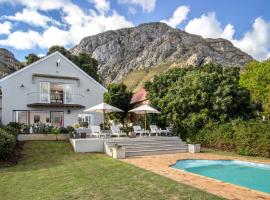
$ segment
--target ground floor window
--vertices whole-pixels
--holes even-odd
[[[21,123],[28,125],[33,125],[41,123],[42,124],[51,125],[55,127],[63,127],[64,125],[64,111],[36,111],[22,110],[24,111],[18,110],[16,110],[12,112],[14,117],[13,121]]]
[[[29,123],[29,111],[19,110],[21,111],[14,111],[14,119],[15,117],[14,121],[17,122],[22,123],[28,125]]]
[[[64,125],[64,112],[62,111],[52,111],[51,114],[51,122],[52,126],[57,127],[63,127]]]
[[[83,126],[86,122],[89,127],[92,123],[93,119],[93,115],[91,114],[79,114],[78,117],[78,124],[79,122],[80,126]]]

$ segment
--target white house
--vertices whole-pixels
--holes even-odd
[[[0,80],[1,96],[0,102],[1,106],[0,115],[2,123],[6,124],[10,122],[20,122],[29,125],[39,122],[47,124],[51,124],[59,127],[73,125],[80,120],[86,121],[90,124],[98,124],[102,123],[103,118],[101,114],[95,113],[87,114],[83,113],[84,109],[98,104],[103,101],[103,95],[107,90],[105,88],[59,52],[55,52],[24,68],[16,72],[5,77]]]

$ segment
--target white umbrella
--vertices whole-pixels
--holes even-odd
[[[147,105],[143,105],[141,106],[140,106],[129,111],[127,112],[133,112],[137,114],[144,114],[145,124],[145,130],[146,128],[147,121],[146,118],[146,114],[149,113],[153,113],[158,114],[161,112],[152,107]]]
[[[124,112],[124,111],[120,109],[110,105],[106,103],[102,103],[100,104],[99,104],[95,106],[89,108],[83,111],[86,112],[96,112],[103,113],[103,119],[104,121],[103,122],[105,126],[105,113],[116,112]]]

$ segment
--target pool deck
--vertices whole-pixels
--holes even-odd
[[[270,194],[265,193],[234,185],[210,178],[176,169],[169,167],[173,164],[178,160],[187,159],[207,159],[214,160],[223,159],[247,161],[268,164],[270,164],[270,159],[261,159],[249,157],[233,156],[221,155],[209,153],[201,153],[197,154],[185,153],[178,153],[176,154],[170,154],[156,155],[136,157],[131,157],[121,160],[123,161],[153,172],[162,175],[179,182],[192,186],[216,195],[223,197],[227,199],[238,200],[251,200],[258,199],[263,200],[268,199],[270,200]]]

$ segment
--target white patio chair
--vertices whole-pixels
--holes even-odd
[[[91,129],[93,136],[96,136],[98,138],[102,137],[102,136],[106,138],[107,136],[107,134],[101,131],[100,126],[94,125],[93,126],[92,124]]]
[[[123,136],[127,136],[126,133],[122,132],[119,127],[118,125],[112,125],[111,127],[112,135],[110,136],[115,136],[119,137]]]
[[[142,126],[135,125],[137,126],[133,126],[133,130],[135,134],[136,132],[136,136],[138,133],[140,136],[149,135],[150,134],[148,130],[145,130],[140,127]]]
[[[168,135],[168,131],[167,130],[163,130],[159,128],[155,125],[150,125],[151,133],[151,134],[155,134],[156,136],[160,135],[160,137],[163,133],[164,134],[167,136]]]

